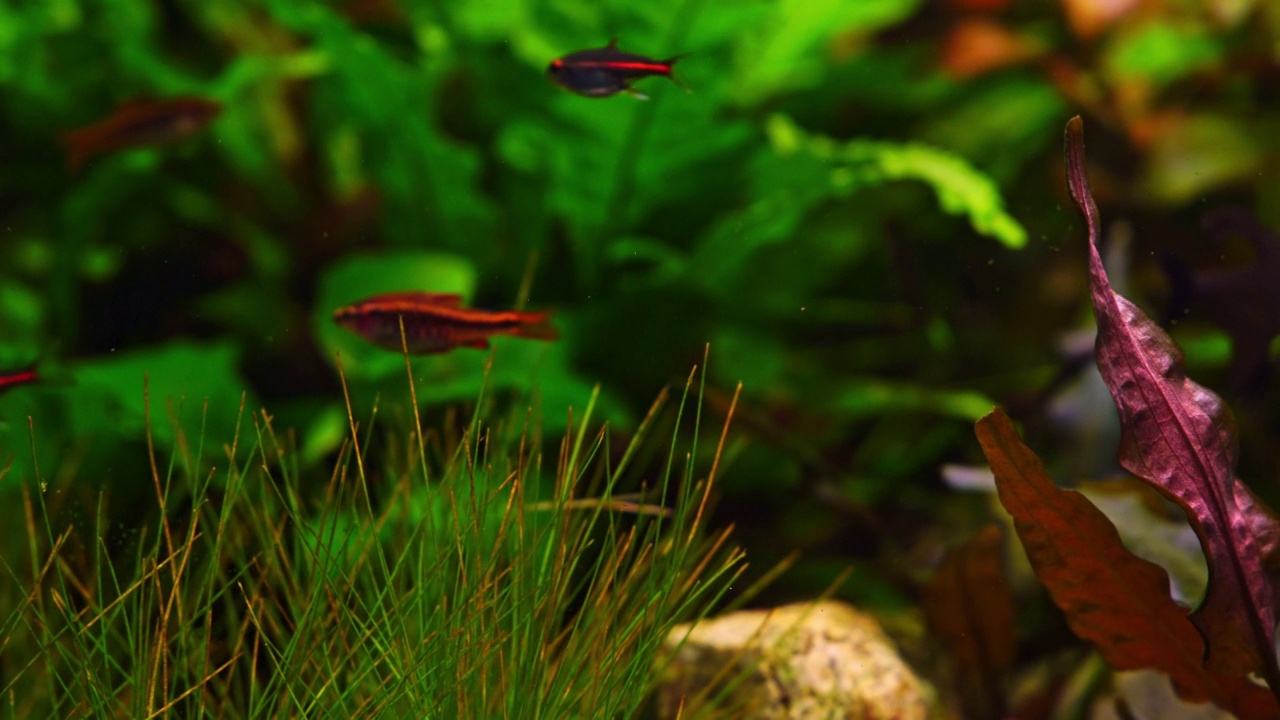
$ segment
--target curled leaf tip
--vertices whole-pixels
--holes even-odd
[[[1085,216],[1088,227],[1091,244],[1096,244],[1098,227],[1098,211],[1090,190],[1087,175],[1085,171],[1085,159],[1083,133],[1083,120],[1078,114],[1068,121],[1064,135],[1068,185],[1074,202]]]

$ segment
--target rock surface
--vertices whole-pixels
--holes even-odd
[[[671,661],[662,671],[659,694],[659,714],[661,718],[690,717],[691,711],[722,695],[717,705],[736,717],[769,720],[828,718],[847,720],[925,720],[930,712],[926,688],[902,660],[876,621],[844,603],[828,601],[784,606],[772,610],[744,611],[674,628],[666,640],[663,658]],[[733,685],[726,696],[721,691]]]

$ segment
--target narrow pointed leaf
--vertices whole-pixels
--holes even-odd
[[[1098,326],[1096,361],[1119,411],[1121,430],[1119,459],[1122,466],[1177,500],[1188,512],[1206,555],[1210,576],[1204,599],[1190,618],[1207,641],[1207,665],[1216,672],[1234,677],[1258,671],[1280,692],[1280,674],[1275,663],[1273,593],[1263,565],[1261,549],[1251,532],[1252,521],[1238,510],[1235,489],[1236,438],[1230,413],[1219,397],[1185,376],[1183,355],[1167,334],[1137,307],[1112,289],[1098,251],[1099,216],[1085,176],[1082,122],[1078,116],[1067,125],[1066,138],[1068,182],[1073,199],[1086,218],[1089,236],[1091,295]]]
[[[1155,669],[1167,674],[1181,697],[1194,703],[1209,700],[1243,718],[1275,718],[1280,711],[1270,693],[1242,676],[1223,676],[1202,665],[1204,642],[1184,611],[1170,597],[1168,576],[1162,568],[1127,551],[1111,521],[1080,493],[1061,489],[1053,483],[1039,458],[1020,439],[1010,419],[999,408],[977,422],[976,432],[994,475],[1000,501],[1014,519],[1015,528],[1038,578],[1064,613],[1074,634],[1092,643],[1109,665],[1118,670]]]

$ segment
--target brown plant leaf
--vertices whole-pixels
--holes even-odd
[[[1004,567],[1002,538],[998,526],[991,525],[982,529],[965,543],[951,551],[925,589],[922,607],[936,634],[954,658],[967,717],[977,720],[1003,717],[1004,678],[1013,665],[1016,648],[1013,599]]]
[[[1095,38],[1134,10],[1140,4],[1140,0],[1062,0],[1070,25],[1078,37],[1085,40],[1090,40]]]
[[[943,70],[957,79],[967,79],[983,75],[992,71],[1022,63],[1042,53],[1044,49],[1041,44],[1026,36],[1016,33],[997,21],[979,17],[972,17],[959,20],[947,34],[940,48],[939,61]]]
[[[1156,669],[1168,675],[1181,698],[1193,702],[1211,701],[1243,718],[1275,718],[1280,710],[1270,693],[1242,676],[1225,676],[1211,671],[1202,664],[1204,641],[1183,610],[1170,598],[1168,576],[1161,567],[1129,553],[1112,522],[1080,493],[1061,489],[1053,483],[1038,456],[1023,443],[1009,418],[998,408],[977,422],[976,433],[994,474],[1000,501],[1013,518],[1016,530],[1037,575],[1077,636],[1092,643],[1111,667],[1118,670]]]

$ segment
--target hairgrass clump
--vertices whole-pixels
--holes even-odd
[[[679,400],[667,460],[646,483],[634,459],[668,400],[664,391],[619,457],[604,429],[591,430],[595,397],[559,444],[554,463],[544,463],[536,420],[524,412],[497,419],[496,403],[483,396],[462,433],[425,431],[415,408],[412,425],[400,433],[355,419],[348,399],[349,432],[325,481],[299,470],[293,434],[278,434],[267,412],[246,415],[217,465],[206,463],[202,432],[193,452],[182,430],[167,468],[151,458],[148,496],[81,498],[78,512],[70,476],[49,487],[39,474],[21,483],[21,513],[0,547],[0,717],[118,718],[187,717],[630,717],[648,703],[659,648],[673,625],[706,614],[743,568],[741,552],[726,546],[728,531],[707,533],[704,514],[716,467],[700,480],[678,431],[694,386],[692,373]],[[123,544],[107,531],[108,502],[155,503],[153,519]],[[644,493],[632,497],[615,492],[620,483],[640,481]],[[369,446],[386,448],[371,462]]]

